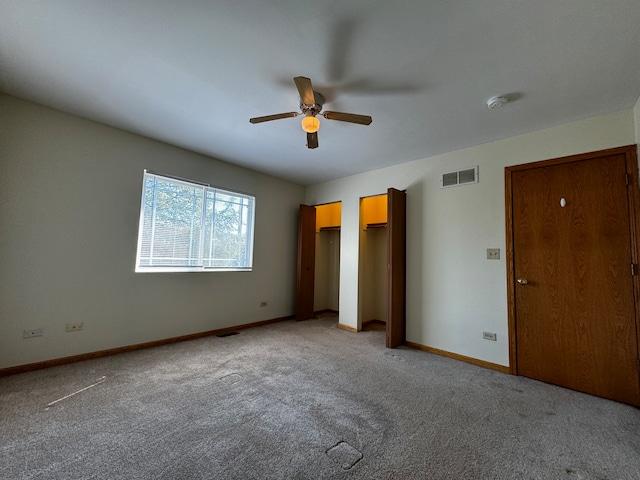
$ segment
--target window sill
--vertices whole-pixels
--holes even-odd
[[[252,271],[252,267],[247,267],[243,268],[235,267],[224,268],[218,267],[177,267],[135,267],[135,273],[195,273],[230,272],[248,272]]]

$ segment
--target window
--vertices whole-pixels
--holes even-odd
[[[254,212],[255,196],[224,190],[207,185],[153,174],[145,170],[142,195],[136,265],[136,272],[235,270],[252,270]]]

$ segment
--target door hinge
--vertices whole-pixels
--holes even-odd
[[[637,361],[637,366],[640,373],[640,358],[638,358]]]
[[[637,274],[637,265],[633,263],[631,265],[631,272],[632,276],[636,276]]]
[[[630,179],[629,174],[625,174],[625,182],[626,186],[629,186],[630,184]]]

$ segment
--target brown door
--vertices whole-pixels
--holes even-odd
[[[314,314],[314,297],[315,263],[316,215],[315,206],[300,205],[299,216],[298,245],[297,279],[296,302],[296,320],[305,320],[313,318]]]
[[[640,388],[634,295],[633,260],[633,198],[627,185],[631,168],[636,178],[635,155],[608,152],[605,156],[540,162],[533,168],[519,169],[515,167],[507,169],[507,190],[512,196],[512,243],[513,269],[510,279],[514,302],[513,313],[516,370],[517,374],[607,398],[636,405],[640,403]]]
[[[405,303],[406,237],[406,192],[390,188],[387,193],[388,199],[387,221],[388,249],[388,280],[387,284],[388,292],[388,311],[386,327],[386,347],[391,348],[397,347],[405,342]]]

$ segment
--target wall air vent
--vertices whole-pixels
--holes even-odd
[[[444,173],[441,175],[440,184],[441,188],[465,185],[466,184],[478,183],[478,166],[468,168],[456,171]]]

